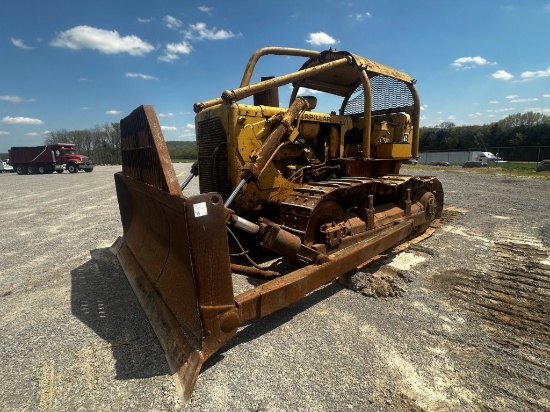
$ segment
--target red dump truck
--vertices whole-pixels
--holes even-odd
[[[65,169],[72,173],[77,173],[80,169],[88,172],[92,172],[94,166],[92,161],[87,156],[76,153],[76,145],[67,143],[56,143],[45,146],[29,147],[12,147],[8,150],[9,156],[9,163],[19,175],[26,174],[49,174],[55,172],[62,173]]]

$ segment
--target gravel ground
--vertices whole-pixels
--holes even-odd
[[[384,299],[368,297],[333,283],[314,292],[292,306],[243,327],[234,339],[204,365],[190,403],[181,406],[164,355],[109,246],[122,234],[113,178],[118,166],[102,166],[89,173],[21,176],[0,174],[0,216],[3,230],[0,246],[0,411],[106,411],[117,410],[154,411],[504,411],[550,411],[550,307],[550,216],[548,212],[550,181],[447,171],[409,169],[418,174],[437,174],[447,194],[443,225],[429,238],[401,253],[388,255],[380,269],[395,274],[402,296]],[[190,165],[176,164],[180,181],[186,176]]]

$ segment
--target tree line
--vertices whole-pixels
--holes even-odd
[[[531,146],[550,146],[550,116],[541,113],[531,112],[510,115],[496,122],[479,126],[457,126],[450,122],[444,122],[434,127],[422,127],[420,131],[420,140],[419,145],[421,151],[434,150],[463,150],[470,149],[509,148]]]
[[[519,147],[532,146],[550,146],[550,116],[540,113],[529,112],[510,115],[496,122],[484,125],[458,126],[450,122],[444,122],[436,126],[420,128],[420,140],[419,145],[421,151],[438,150],[456,150],[479,149],[508,148],[508,160],[530,160],[520,158],[520,152]],[[97,164],[121,164],[120,141],[120,123],[105,123],[89,129],[72,131],[62,130],[49,132],[44,143],[48,144],[60,142],[75,144],[78,152],[87,155]],[[172,160],[197,160],[196,142],[168,141],[167,146]]]
[[[166,144],[172,160],[196,160],[198,156],[197,153],[197,146],[195,141],[167,141]]]

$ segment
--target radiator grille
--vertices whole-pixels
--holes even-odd
[[[220,193],[225,200],[232,192],[232,186],[229,180],[228,175],[227,144],[227,137],[219,117],[198,122],[197,140],[199,167],[199,181],[201,193],[214,192]]]
[[[394,78],[382,75],[380,75],[370,78],[370,82],[372,91],[372,111],[375,112],[380,110],[397,109],[413,105],[414,101],[412,94],[406,83]],[[354,91],[355,97],[350,99],[345,109],[345,115],[362,115],[364,110],[364,93],[363,86],[361,85]]]

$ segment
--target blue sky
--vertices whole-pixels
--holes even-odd
[[[245,66],[252,52],[263,46],[280,46],[323,50],[331,48],[348,51],[404,71],[416,79],[422,105],[422,126],[435,125],[448,121],[461,125],[490,123],[511,114],[532,111],[550,114],[550,1],[438,0],[351,1],[333,0],[256,2],[159,0],[146,2],[130,1],[31,0],[4,2],[0,18],[0,153],[15,145],[41,145],[48,131],[87,129],[109,122],[117,122],[142,103],[155,105],[166,140],[194,140],[193,103],[219,97],[224,90],[238,87]],[[302,60],[270,58],[259,66],[253,81],[258,81],[260,76],[275,75],[298,68]],[[281,103],[289,94],[285,88],[281,93]],[[318,110],[338,109],[319,104]]]

